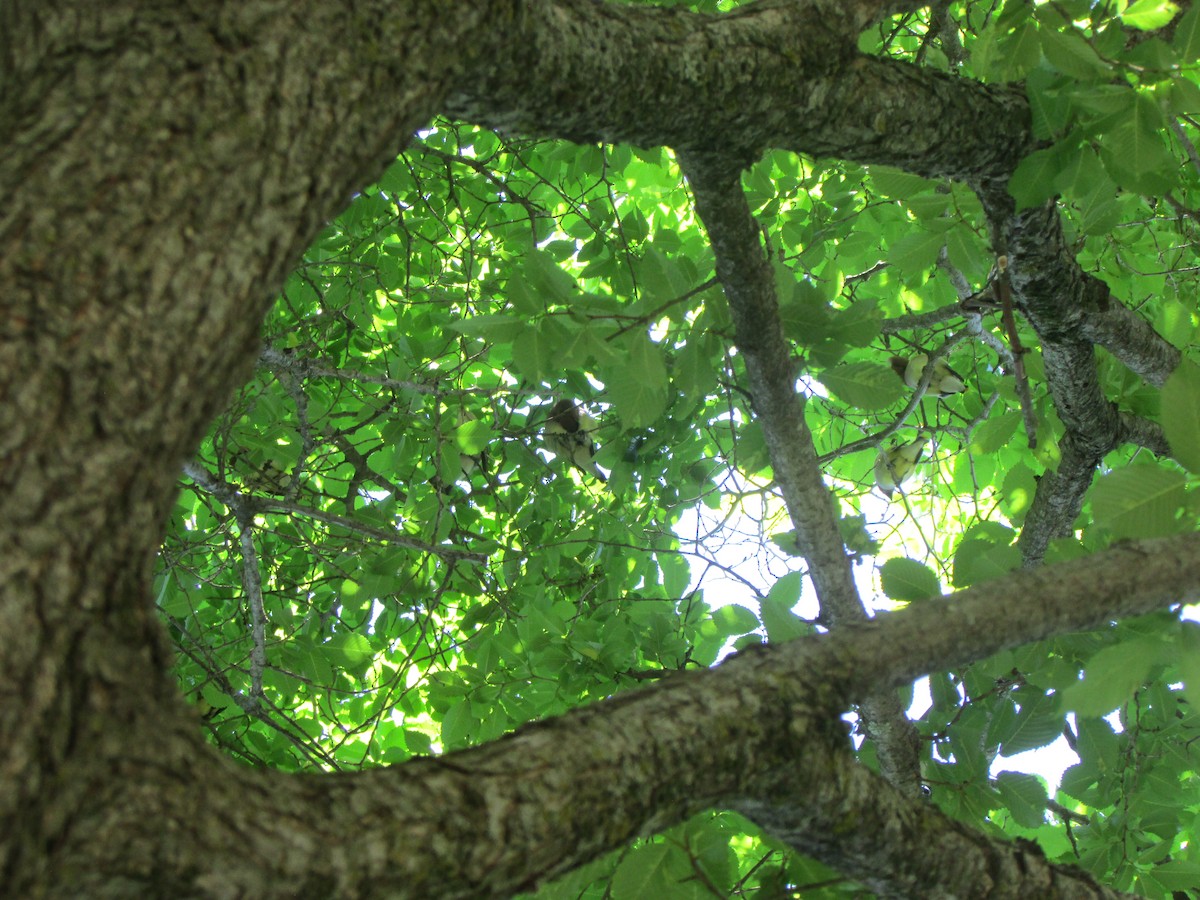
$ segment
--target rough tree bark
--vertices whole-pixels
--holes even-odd
[[[149,575],[180,468],[209,422],[258,357],[258,324],[275,291],[319,226],[392,159],[411,133],[438,111],[541,134],[710,149],[716,133],[741,160],[769,145],[899,165],[924,174],[1002,180],[1030,145],[1021,95],[857,55],[853,38],[884,3],[769,2],[722,19],[572,0],[459,3],[449,17],[441,0],[364,0],[342,4],[257,0],[232,5],[14,0],[0,8],[0,276],[5,314],[0,320],[0,763],[0,876],[14,896],[483,896],[508,894],[707,806],[739,805],[800,847],[835,861],[882,888],[914,884],[903,832],[885,856],[828,844],[828,815],[861,798],[869,774],[852,768],[834,724],[844,704],[965,655],[930,652],[931,642],[888,641],[893,667],[861,685],[822,658],[832,681],[798,677],[822,643],[773,652],[584,712],[468,753],[355,776],[293,777],[239,768],[212,753],[167,675],[171,657],[150,600]],[[1092,593],[1087,611],[1055,615],[1049,602],[999,619],[973,653],[1151,608],[1200,585],[1192,543],[1179,541],[1123,550],[1165,561],[1157,570],[1115,556],[1108,606]],[[891,834],[899,816],[923,823],[909,838],[976,846],[973,861],[993,872],[1047,874],[897,794],[859,834]],[[1169,571],[1174,581],[1123,583],[1119,572]],[[877,630],[849,630],[841,652],[852,656]],[[822,779],[837,775],[861,789],[835,799]],[[948,891],[965,884],[962,872],[924,872]],[[1052,590],[1055,576],[1046,573],[1008,598]],[[1103,895],[1083,881],[1061,895]]]

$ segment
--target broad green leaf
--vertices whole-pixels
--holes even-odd
[[[1178,667],[1180,676],[1183,681],[1183,694],[1195,708],[1200,708],[1200,627],[1191,622],[1187,622],[1175,646],[1175,662]]]
[[[1012,32],[998,40],[994,59],[991,64],[994,76],[999,80],[1008,81],[1016,81],[1022,79],[1040,62],[1041,56],[1038,27],[1032,22],[1028,21]]]
[[[941,595],[941,586],[937,575],[926,565],[913,559],[899,557],[887,560],[880,569],[881,584],[884,592],[889,598],[899,601],[918,601]]]
[[[1118,188],[1105,176],[1103,180],[1097,181],[1091,191],[1079,197],[1077,203],[1080,214],[1080,229],[1084,234],[1093,235],[1107,233],[1116,225],[1120,218],[1122,210],[1117,200]]]
[[[513,341],[512,350],[513,361],[520,372],[535,383],[553,379],[559,372],[558,351],[566,340],[566,333],[562,326],[550,319],[543,319],[536,327],[528,328]]]
[[[875,303],[868,301],[859,301],[847,309],[834,310],[829,334],[833,339],[851,347],[867,347],[879,336],[882,318]]]
[[[460,451],[469,455],[478,454],[487,448],[493,437],[493,432],[491,427],[487,422],[479,420],[471,420],[458,426],[455,431],[455,440]]]
[[[657,559],[663,575],[663,587],[669,597],[682,597],[691,582],[691,573],[690,566],[686,557],[678,553],[658,553]]]
[[[945,232],[951,223],[944,223],[945,227],[939,230],[919,231],[905,235],[892,245],[887,255],[887,261],[898,268],[902,274],[910,277],[924,272],[933,267],[939,254],[946,242]]]
[[[731,880],[737,871],[738,857],[730,842],[741,833],[737,827],[721,818],[711,818],[695,817],[682,826],[683,835],[690,857],[701,866],[707,876],[719,883]]]
[[[376,655],[376,651],[367,638],[360,634],[354,633],[344,633],[333,636],[325,645],[336,657],[340,657],[341,667],[353,671],[358,671],[370,664]]]
[[[1041,139],[1047,139],[1061,137],[1063,130],[1070,120],[1072,111],[1070,98],[1062,83],[1063,77],[1046,68],[1041,68],[1030,73],[1026,83],[1026,89],[1032,115],[1035,135]]]
[[[777,282],[780,295],[780,314],[785,336],[804,346],[809,346],[827,337],[831,330],[832,311],[826,298],[813,286],[806,281],[798,281],[790,270],[781,268],[777,273]]]
[[[332,676],[331,664],[325,652],[308,640],[295,639],[280,646],[280,654],[285,666],[317,684],[328,684]]]
[[[643,337],[633,344],[626,359],[626,364],[610,370],[606,374],[609,393],[624,428],[633,429],[649,426],[655,423],[666,409],[668,380],[662,350],[648,339]]]
[[[872,410],[885,408],[899,399],[906,389],[903,383],[889,367],[873,363],[862,362],[844,364],[825,370],[817,379],[839,399],[860,409]]]
[[[1090,491],[1091,503],[1096,523],[1106,528],[1119,538],[1146,537],[1159,537],[1177,533],[1181,527],[1176,515],[1183,507],[1185,478],[1181,473],[1150,465],[1142,465],[1110,472],[1097,480]]]
[[[470,741],[473,733],[478,726],[479,722],[472,710],[472,704],[467,699],[462,699],[452,705],[445,714],[441,723],[441,738],[443,746],[448,749],[456,749],[467,745]]]
[[[528,328],[528,320],[524,317],[507,314],[484,314],[449,322],[446,327],[465,334],[484,336],[495,342],[509,342]]]
[[[703,897],[705,893],[702,885],[697,882],[685,856],[663,841],[649,841],[624,855],[612,878],[611,897],[615,900],[639,900],[646,897],[678,897],[684,900]]]
[[[1162,389],[1161,417],[1163,430],[1176,460],[1194,473],[1200,474],[1200,368],[1185,360],[1170,376]]]
[[[1164,655],[1166,648],[1161,641],[1154,639],[1133,639],[1105,648],[1094,655],[1087,663],[1083,680],[1068,687],[1061,695],[1062,708],[1083,717],[1104,716],[1125,703],[1146,680],[1151,670]]]
[[[1054,186],[1064,193],[1075,198],[1086,196],[1098,187],[1103,187],[1115,194],[1117,186],[1109,178],[1098,155],[1090,146],[1083,145],[1064,159],[1066,164],[1059,174]]]
[[[1171,111],[1176,114],[1195,114],[1200,113],[1200,86],[1182,74],[1171,83]]]
[[[987,454],[993,453],[1010,444],[1022,421],[1022,414],[1014,409],[998,414],[994,414],[972,433],[971,448],[977,452]]]
[[[756,474],[766,471],[770,466],[770,460],[761,426],[758,422],[751,422],[738,431],[737,456],[737,462],[739,469],[749,474]]]
[[[1032,502],[1037,486],[1037,481],[1034,473],[1025,463],[1019,463],[1006,471],[1000,493],[1000,503],[1011,521],[1018,522],[1023,520]]]
[[[1200,862],[1181,859],[1169,859],[1153,867],[1150,871],[1142,873],[1139,877],[1139,882],[1145,886],[1152,886],[1161,891],[1163,896],[1173,894],[1177,896],[1186,892],[1195,890],[1196,885],[1200,883]]]
[[[955,723],[955,727],[950,733],[950,747],[957,765],[967,780],[976,780],[986,775],[989,762],[985,750],[983,735],[988,723],[988,714],[980,704],[972,704],[965,707]]]
[[[735,604],[730,604],[713,610],[711,618],[723,634],[730,635],[741,635],[756,630],[760,623],[754,613],[745,607]]]
[[[1166,125],[1159,107],[1151,97],[1138,93],[1133,106],[1132,114],[1100,136],[1101,158],[1109,173],[1117,183],[1134,191],[1154,193],[1164,191],[1173,183],[1173,176],[1176,166],[1164,143],[1162,135]]]
[[[174,584],[173,579],[161,574],[157,580],[156,604],[166,615],[178,618],[184,618],[193,612],[195,600],[187,591]]]
[[[980,278],[985,277],[992,262],[992,259],[979,238],[972,230],[965,228],[952,228],[946,235],[946,248],[951,263],[969,277]]]
[[[935,188],[938,182],[897,169],[886,166],[872,166],[869,171],[872,182],[881,193],[894,199],[903,200]]]
[[[1057,193],[1055,184],[1060,174],[1069,165],[1069,160],[1061,148],[1053,147],[1048,149],[1036,150],[1024,158],[1018,165],[1008,183],[1008,190],[1017,201],[1018,209],[1037,206],[1051,198]]]
[[[939,192],[918,195],[910,199],[906,205],[911,210],[918,220],[932,227],[936,231],[940,230],[935,220],[941,219],[950,207],[951,198],[948,192]]]
[[[1022,688],[1018,698],[1022,705],[1005,733],[997,736],[1001,754],[1008,757],[1031,750],[1047,746],[1055,741],[1062,733],[1064,725],[1064,716],[1054,698],[1041,693],[1029,698],[1019,696],[1030,689]]]
[[[1177,14],[1180,8],[1170,0],[1134,0],[1120,15],[1121,20],[1126,24],[1136,29],[1147,31],[1157,29],[1167,25]]]
[[[1019,772],[1003,771],[997,777],[995,786],[1016,823],[1026,828],[1034,828],[1044,823],[1046,817],[1048,796],[1045,786],[1038,776]]]
[[[961,588],[998,578],[1020,567],[1021,563],[1020,553],[1015,547],[998,545],[982,540],[963,540],[954,556],[953,581],[955,587]]]
[[[1061,72],[1073,78],[1089,80],[1101,77],[1108,71],[1109,67],[1081,35],[1075,30],[1061,31],[1050,28],[1043,28],[1039,33],[1041,48],[1048,62]]]
[[[1200,58],[1200,5],[1193,3],[1181,19],[1176,28],[1173,40],[1173,44],[1179,52],[1182,61],[1186,63],[1194,61]]]
[[[776,581],[760,605],[760,617],[770,642],[777,643],[813,633],[813,626],[792,611],[799,600],[803,582],[803,574],[798,572],[785,575]]]
[[[717,381],[717,374],[712,362],[713,351],[701,340],[689,340],[681,352],[676,358],[676,364],[671,373],[671,387],[682,394],[688,402],[698,402],[712,391]]]

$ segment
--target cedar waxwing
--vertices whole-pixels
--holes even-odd
[[[912,473],[924,450],[927,439],[919,438],[911,443],[898,445],[886,451],[880,448],[874,468],[877,487],[890,499],[893,493]]]
[[[570,399],[562,399],[555,404],[548,415],[544,433],[550,448],[557,456],[568,459],[582,471],[592,474],[603,483],[607,483],[607,478],[594,461],[597,447],[592,435],[597,427],[597,422]]]
[[[934,372],[927,390],[927,395],[941,398],[957,393],[965,391],[966,386],[962,378],[941,359],[934,362]],[[925,353],[917,353],[907,359],[894,355],[890,361],[892,368],[908,387],[917,388],[930,358]]]

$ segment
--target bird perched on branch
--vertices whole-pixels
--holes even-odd
[[[593,461],[598,448],[592,435],[597,427],[596,421],[572,400],[562,399],[553,406],[547,418],[544,433],[549,447],[557,456],[567,459],[580,470],[593,475],[603,483],[607,483],[607,477]]]
[[[933,373],[927,391],[928,395],[942,398],[967,390],[963,378],[939,358],[933,365]],[[929,357],[923,353],[917,353],[909,358],[895,356],[891,357],[890,362],[892,368],[908,387],[916,389],[929,362]]]
[[[913,442],[896,446],[888,450],[880,449],[874,468],[877,487],[890,499],[893,493],[912,473],[920,458],[927,443],[927,439],[919,438]]]

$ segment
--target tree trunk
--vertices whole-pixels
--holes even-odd
[[[447,18],[439,2],[331,4],[252,2],[185,10],[175,3],[10,3],[1,14],[0,167],[0,277],[6,310],[0,330],[0,608],[3,612],[0,660],[9,688],[0,704],[0,862],[13,896],[35,896],[50,885],[90,884],[89,896],[117,895],[158,883],[165,897],[194,893],[203,847],[238,855],[237,827],[213,829],[206,810],[236,809],[218,801],[253,797],[281,778],[239,770],[214,757],[168,675],[173,661],[150,598],[150,574],[182,463],[257,357],[261,316],[304,247],[352,193],[391,161],[414,129],[429,119],[459,62],[464,34],[481,47],[504,4],[470,4]]]

